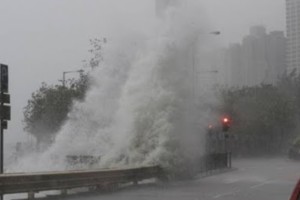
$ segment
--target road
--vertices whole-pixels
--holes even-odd
[[[97,199],[106,200],[190,200],[273,200],[284,200],[288,199],[295,184],[298,178],[300,178],[300,162],[296,162],[285,159],[245,159],[234,161],[233,165],[237,170],[204,178],[199,177],[192,181],[188,181],[164,184],[141,186],[128,189],[109,194],[99,194],[83,195],[75,197],[68,197],[67,200],[99,200]]]

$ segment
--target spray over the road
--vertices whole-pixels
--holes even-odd
[[[132,37],[121,37],[122,43],[112,43],[107,46],[102,66],[92,72],[93,85],[87,94],[84,102],[75,102],[72,110],[69,114],[69,119],[56,136],[54,144],[45,152],[25,158],[19,162],[17,171],[65,170],[66,165],[66,155],[89,155],[101,157],[98,167],[126,167],[158,164],[171,169],[185,166],[203,152],[203,137],[206,111],[201,111],[201,104],[205,104],[207,100],[197,98],[199,92],[194,80],[195,73],[195,54],[205,32],[205,28],[201,21],[202,16],[197,8],[193,5],[188,4],[183,6],[179,5],[167,9],[163,19],[157,21],[156,32],[150,36]]]

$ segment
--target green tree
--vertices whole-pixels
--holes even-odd
[[[28,101],[27,105],[24,109],[24,115],[25,131],[31,134],[37,139],[37,143],[40,144],[42,143],[47,144],[51,143],[54,138],[56,133],[58,132],[62,125],[67,119],[67,116],[72,106],[72,102],[76,100],[80,101],[83,100],[88,87],[89,83],[88,75],[82,74],[79,80],[72,79],[67,81],[66,87],[59,85],[47,85],[46,83],[42,83],[42,85],[37,91],[32,94],[32,98]]]
[[[100,39],[96,38],[90,40],[91,49],[88,50],[91,56],[88,61],[84,60],[83,61],[84,66],[86,67],[90,67],[93,69],[99,67],[101,62],[102,62],[104,58],[103,57],[103,50],[104,46],[107,42],[107,39],[105,38]]]
[[[42,143],[46,144],[50,144],[53,140],[56,134],[67,119],[68,114],[72,106],[74,100],[80,101],[83,100],[87,90],[92,81],[88,73],[81,73],[80,78],[78,79],[70,79],[66,81],[66,87],[59,85],[48,85],[42,82],[42,85],[37,91],[33,93],[31,98],[24,109],[24,130],[33,135],[36,139],[38,145]],[[84,67],[90,67],[93,69],[100,66],[100,64],[103,60],[103,45],[107,43],[106,37],[100,40],[96,38],[90,40],[91,49],[89,51],[91,56],[88,61],[84,61]]]
[[[220,111],[222,113],[228,113],[233,119],[233,123],[231,131],[231,134],[237,136],[236,147],[235,151],[247,155],[272,154],[277,154],[283,152],[289,141],[293,136],[293,132],[296,126],[297,120],[297,112],[300,112],[297,108],[297,103],[293,95],[284,93],[280,86],[280,84],[276,86],[263,84],[258,86],[222,90],[221,94],[222,104]]]

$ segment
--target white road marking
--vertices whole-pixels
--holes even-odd
[[[264,182],[257,184],[254,185],[249,188],[254,189],[268,184],[272,182],[270,181],[264,181]]]
[[[226,192],[228,193],[219,194],[214,196],[213,198],[216,199],[223,197],[232,195],[236,193],[237,192]]]
[[[230,192],[220,194],[213,196],[214,199],[218,199],[226,196],[234,195],[242,191],[243,190],[238,190]],[[268,184],[272,182],[273,181],[267,180],[269,181],[266,181],[250,186],[250,189],[254,189]]]

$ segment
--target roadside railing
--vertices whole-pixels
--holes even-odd
[[[34,193],[43,191],[56,190],[60,190],[65,194],[67,189],[79,188],[84,187],[90,187],[94,186],[98,188],[104,188],[109,187],[118,186],[118,184],[128,183],[132,182],[136,184],[140,181],[147,179],[156,178],[161,178],[163,173],[162,174],[162,169],[158,166],[154,166],[150,167],[146,167],[129,169],[115,170],[108,170],[94,171],[90,170],[86,171],[53,172],[49,173],[32,173],[28,174],[24,173],[20,174],[6,174],[0,175],[0,194],[28,193],[28,199],[34,199]]]
[[[70,189],[87,187],[88,188],[109,190],[117,188],[123,184],[132,183],[136,184],[140,181],[153,178],[161,180],[167,180],[167,175],[160,166],[151,166],[149,167],[133,168],[129,169],[115,170],[111,169],[103,170],[70,171],[62,172],[33,173],[5,174],[0,175],[0,195],[20,193],[28,193],[28,199],[34,199],[34,194],[43,191],[60,190],[63,195],[67,194],[67,190]],[[220,170],[231,168],[231,153],[212,153],[214,154],[203,155],[199,161],[200,167],[197,171],[206,175],[210,175]]]

